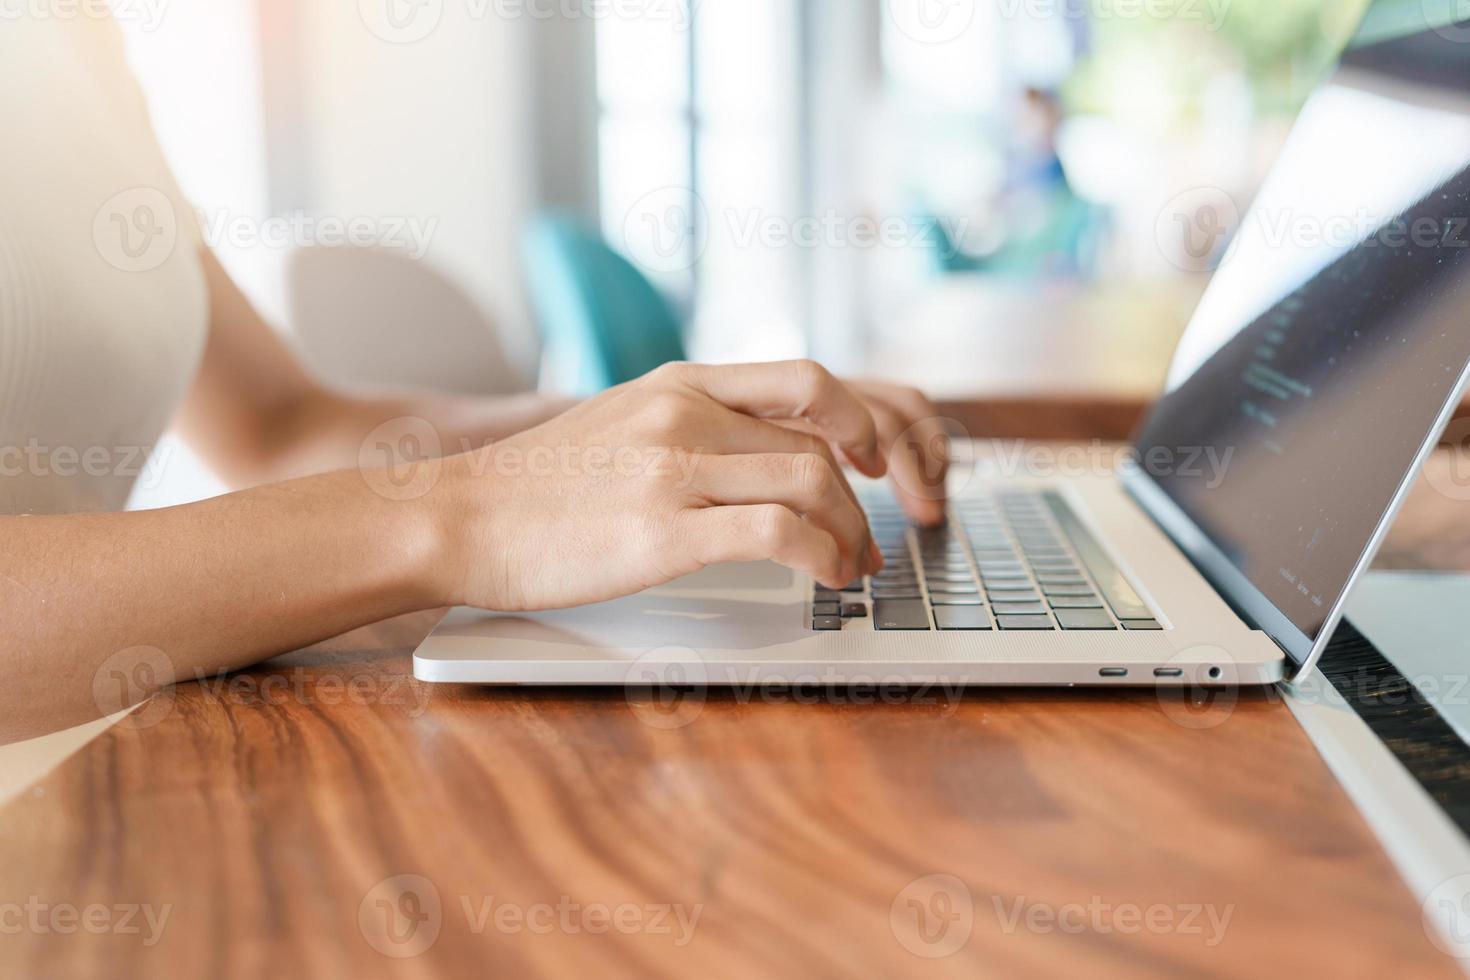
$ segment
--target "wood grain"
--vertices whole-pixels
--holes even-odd
[[[1123,443],[1129,440],[1147,408],[1147,401],[1120,397],[1064,395],[1053,396],[1041,395],[940,402],[937,406],[940,416],[957,423],[955,435],[980,439],[1083,440],[1092,439]]]
[[[957,423],[955,434],[977,439],[1026,440],[1048,440],[1128,442],[1151,404],[1151,398],[1113,395],[1089,395],[1059,389],[1054,392],[1001,398],[965,399],[938,402],[939,416]],[[1455,413],[1454,422],[1461,423],[1470,418],[1470,401]],[[1455,431],[1457,438],[1464,429],[1462,424]]]
[[[1417,905],[1278,697],[1257,693],[1202,706],[1138,693],[986,692],[956,698],[913,690],[893,704],[854,703],[850,691],[801,703],[717,694],[667,703],[644,692],[427,688],[409,679],[409,651],[433,621],[424,615],[384,623],[215,684],[181,684],[166,709],[109,732],[0,814],[0,977],[923,976],[1458,976],[1426,939]],[[1470,567],[1466,504],[1425,485],[1389,548],[1392,563]],[[4,929],[6,907],[84,907],[91,903],[172,909],[156,944],[137,934]],[[625,909],[624,927],[594,933],[596,905]],[[386,943],[380,929],[424,917],[406,944]],[[1185,919],[1199,905],[1230,917],[1217,944],[1205,917]],[[414,881],[417,905],[384,880],[417,874],[437,893]],[[524,911],[550,932],[494,918],[501,906]],[[953,876],[951,905],[933,898],[933,876]],[[917,933],[913,899],[927,913],[933,946]],[[1048,912],[1075,910],[1066,930],[1045,923]],[[1157,928],[1142,927],[1128,916],[1156,907]],[[699,916],[684,936],[670,908]]]

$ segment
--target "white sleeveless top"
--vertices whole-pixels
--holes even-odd
[[[42,13],[0,21],[0,296],[0,514],[57,513],[122,509],[148,455],[183,398],[198,364],[207,331],[207,295],[198,254],[199,230],[192,212],[179,193],[151,130],[141,92],[128,69],[117,24],[87,12],[95,6],[55,0],[54,16],[34,0],[25,9]]]

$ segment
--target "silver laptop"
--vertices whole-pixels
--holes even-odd
[[[947,527],[931,531],[911,527],[881,485],[861,487],[887,565],[880,575],[828,592],[802,576],[770,564],[719,566],[624,600],[527,616],[460,608],[450,613],[415,653],[414,674],[424,681],[524,685],[706,684],[1258,685],[1300,675],[1322,655],[1355,580],[1369,564],[1400,503],[1461,399],[1470,359],[1470,49],[1450,34],[1379,23],[1371,12],[1333,78],[1310,99],[1257,201],[1245,215],[1174,357],[1164,394],[1137,434],[1132,463],[1119,472],[1058,479],[996,476],[993,469],[958,468]],[[1220,213],[1202,214],[1179,233],[1197,236],[1219,225]]]

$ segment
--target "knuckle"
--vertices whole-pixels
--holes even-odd
[[[645,400],[641,415],[642,419],[646,426],[656,434],[667,435],[677,430],[690,411],[690,400],[682,394],[667,390],[654,392]]]
[[[754,534],[771,552],[780,552],[791,540],[793,531],[791,521],[795,519],[791,511],[779,505],[763,505],[754,516]]]
[[[650,371],[645,377],[651,381],[660,382],[676,381],[682,378],[687,368],[686,362],[667,362]]]
[[[810,397],[822,392],[833,380],[832,376],[827,369],[812,359],[802,359],[793,363],[793,371],[796,385],[799,390]]]
[[[832,466],[824,456],[816,453],[805,453],[793,457],[791,465],[793,481],[799,493],[807,499],[826,499],[836,487],[836,474]]]
[[[828,442],[820,436],[802,433],[804,445],[803,454],[816,456],[820,457],[831,466],[835,468],[836,462],[832,449]]]

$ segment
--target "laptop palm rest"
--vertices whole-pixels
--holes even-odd
[[[544,646],[544,655],[552,660],[566,655],[565,648],[574,647],[585,657],[587,647],[644,651],[672,643],[697,649],[755,650],[809,639],[812,635],[806,622],[807,589],[790,570],[771,563],[745,563],[714,566],[664,585],[630,597],[583,607],[528,614],[506,614],[456,609],[438,631],[459,637],[517,641]]]

